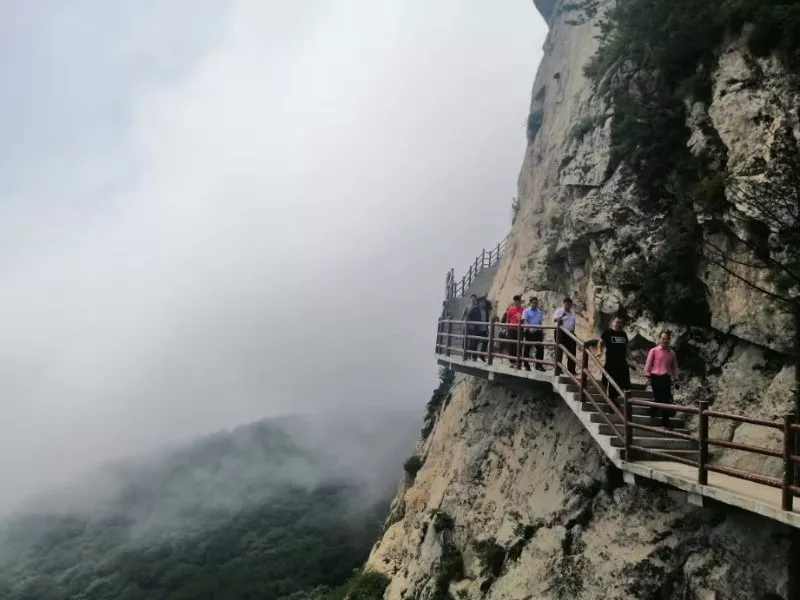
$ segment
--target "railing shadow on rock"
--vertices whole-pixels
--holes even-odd
[[[476,322],[441,318],[438,323],[435,352],[446,357],[457,356],[465,360],[483,361],[488,367],[498,360],[508,360],[512,372],[535,366],[553,368],[555,376],[564,378],[574,387],[580,401],[591,405],[600,415],[602,422],[624,449],[624,461],[633,462],[641,456],[680,463],[697,469],[697,484],[709,486],[709,473],[716,473],[781,490],[781,509],[792,512],[794,497],[800,496],[800,487],[794,476],[795,466],[800,464],[800,456],[793,454],[795,436],[800,436],[800,428],[793,413],[786,414],[781,421],[776,421],[711,410],[707,400],[699,401],[697,406],[661,403],[632,397],[632,390],[623,390],[602,366],[599,359],[587,349],[587,344],[562,327]],[[763,427],[782,432],[781,449],[768,448],[709,437],[709,418]],[[711,463],[709,459],[709,447],[719,447],[782,460],[782,478]],[[686,433],[669,428],[649,425],[636,421],[634,413],[636,407],[687,415],[699,419],[696,433]],[[644,432],[661,436],[665,439],[682,440],[696,444],[699,449],[697,461],[667,450],[648,447],[636,442],[635,432]],[[532,349],[541,348],[540,355],[550,349],[551,359],[531,358]],[[591,371],[590,362],[599,373],[605,387]],[[612,388],[621,402],[616,402],[609,393]],[[537,339],[527,336],[528,332],[540,332]],[[544,341],[550,331],[554,342]],[[562,363],[566,357],[568,364],[566,369]]]

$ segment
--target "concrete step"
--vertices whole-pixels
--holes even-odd
[[[597,410],[594,405],[588,402],[584,402],[581,406],[583,412],[598,414],[596,413],[601,412],[618,420],[618,418],[610,406],[599,404],[600,411]],[[634,418],[639,417],[644,417],[651,418],[650,407],[640,406],[633,406],[632,409]],[[685,414],[674,412],[671,418],[685,424]],[[660,422],[660,417],[656,417],[656,420]],[[620,412],[623,410],[620,406]]]
[[[699,461],[699,450],[665,450],[663,451],[686,460]],[[641,451],[632,451],[632,455],[625,460],[632,461],[655,460],[667,460],[663,457],[657,456]]]
[[[648,425],[656,427],[661,426],[661,419],[654,419],[646,415],[633,415],[633,422],[644,425]],[[668,421],[670,427],[677,429],[685,429],[685,423],[683,419],[674,417]],[[590,414],[590,423],[607,424],[603,415],[595,412]],[[617,424],[621,424],[622,420],[614,414],[606,415],[611,423]]]
[[[671,439],[675,439],[668,435],[659,433],[634,429],[633,431],[634,437],[663,437]],[[599,425],[599,433],[603,435],[616,436],[615,431],[608,425],[603,423]],[[692,435],[687,429],[673,428],[672,431],[686,435]],[[622,433],[621,423],[618,428],[621,433]]]
[[[697,444],[693,441],[674,438],[671,439],[662,437],[651,437],[634,437],[634,445],[650,448],[668,450],[697,450]],[[610,440],[612,446],[617,447],[624,447],[624,442],[618,438],[614,437]]]
[[[649,407],[637,406],[633,406],[632,409],[634,415],[649,415]],[[598,412],[598,410],[591,402],[583,402],[581,405],[581,409],[585,412]],[[613,412],[612,408],[606,404],[601,404],[605,400],[599,399],[597,401],[600,411],[604,412],[608,414]],[[622,412],[622,407],[620,407],[620,412]]]
[[[653,398],[653,394],[651,390],[631,390],[631,397],[635,399],[640,399],[649,400]],[[592,397],[598,398],[602,398],[602,396],[591,383],[587,383],[587,389]],[[579,392],[579,386],[575,385],[575,383],[570,381],[571,382],[566,384],[568,391],[575,393]]]
[[[565,375],[558,376],[558,383],[563,384],[570,385],[574,385],[573,380],[569,377]],[[631,391],[647,391],[647,387],[645,384],[635,383],[631,383]]]

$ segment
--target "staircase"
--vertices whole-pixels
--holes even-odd
[[[600,393],[589,393],[595,403],[584,401],[580,402],[580,411],[589,417],[589,422],[598,425],[597,434],[605,437],[610,448],[624,449],[624,441],[615,432],[613,425],[617,426],[616,431],[623,432],[623,420],[609,407],[605,404],[605,400]],[[689,460],[699,460],[699,446],[695,440],[687,440],[670,437],[666,434],[633,429],[633,445],[651,449]],[[633,423],[655,427],[662,427],[661,417],[651,417],[650,408],[642,406],[632,406]],[[689,435],[684,415],[680,414],[673,414],[668,421],[669,429],[675,432]],[[578,402],[579,389],[569,377],[558,377],[558,384],[564,386],[564,392],[575,396],[573,401]],[[652,400],[652,393],[641,384],[632,384],[631,399]],[[627,460],[645,460],[650,457],[635,449]],[[623,458],[624,452],[618,452],[619,458]]]

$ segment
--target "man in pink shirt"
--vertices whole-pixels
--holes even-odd
[[[658,345],[651,349],[647,357],[644,374],[652,389],[655,402],[667,404],[672,404],[672,379],[677,377],[678,369],[676,353],[670,348],[671,332],[663,330],[659,335]],[[661,410],[661,423],[662,427],[668,428],[671,411],[667,410]],[[652,418],[657,418],[657,409],[651,409]]]

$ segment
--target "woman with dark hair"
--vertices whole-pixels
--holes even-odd
[[[647,357],[644,374],[652,389],[655,403],[672,404],[672,386],[673,378],[677,377],[678,367],[676,353],[670,348],[671,336],[671,331],[665,330],[659,334],[658,345],[651,349]],[[669,427],[670,410],[661,410],[661,421],[662,427]],[[650,414],[654,419],[657,415],[657,409],[653,409]]]
[[[485,352],[486,342],[486,337],[488,334],[488,320],[484,300],[474,295],[471,298],[471,305],[466,314],[468,341],[468,352],[466,358],[468,360],[481,360],[485,362],[485,356],[481,353]]]
[[[486,354],[488,351],[488,339],[489,329],[488,324],[491,319],[492,305],[490,301],[484,296],[479,299],[481,314],[481,321],[488,325],[482,327],[481,333],[486,339],[480,341],[479,349],[482,354],[479,355],[480,360],[486,362]]]
[[[491,301],[484,297],[482,299],[482,305],[481,307],[484,312],[484,316],[483,320],[486,322],[490,322],[491,319],[492,305]]]

